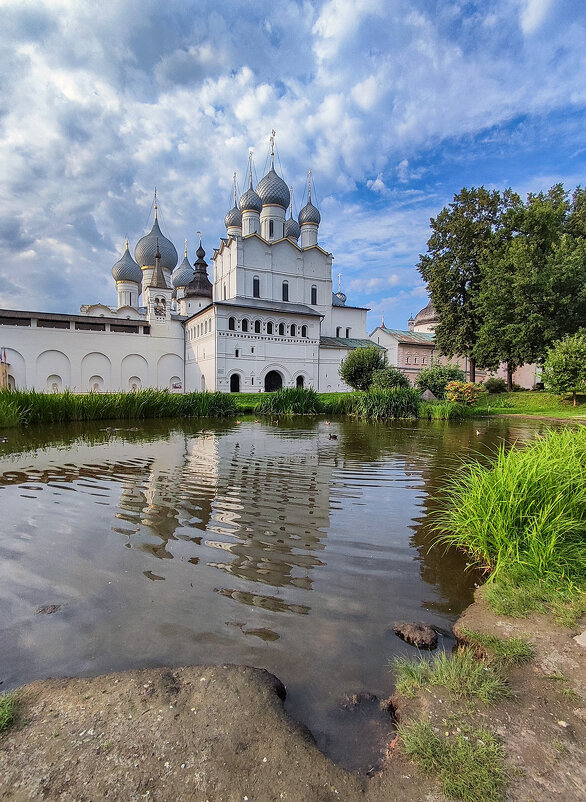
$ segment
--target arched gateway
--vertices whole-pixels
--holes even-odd
[[[281,374],[274,370],[269,371],[265,377],[264,384],[264,388],[266,392],[271,392],[276,391],[282,389],[283,384],[283,380]]]

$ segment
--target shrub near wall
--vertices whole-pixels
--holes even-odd
[[[452,381],[446,385],[445,396],[447,401],[465,404],[472,407],[478,400],[483,390],[483,385],[470,382]]]
[[[359,417],[372,420],[417,418],[421,401],[419,392],[413,388],[398,387],[390,389],[372,389],[365,393],[358,392],[354,394],[354,401],[351,411]]]

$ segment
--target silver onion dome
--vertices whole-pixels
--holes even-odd
[[[291,216],[285,221],[284,228],[284,238],[290,238],[299,239],[300,233],[300,227],[297,221]]]
[[[228,211],[224,219],[224,223],[226,228],[234,226],[241,227],[242,223],[242,216],[241,212],[235,204],[233,208]]]
[[[429,300],[428,304],[421,310],[418,313],[415,317],[414,322],[415,325],[420,325],[432,323],[437,323],[438,319],[438,316],[431,300]]]
[[[262,209],[262,200],[253,188],[251,183],[246,192],[241,196],[239,204],[241,212],[250,211],[254,211],[260,213]]]
[[[181,287],[186,287],[192,279],[194,275],[194,271],[193,268],[189,262],[186,253],[184,259],[175,269],[172,274],[171,279],[172,286],[176,288]]]
[[[178,263],[178,255],[173,243],[164,236],[161,231],[158,222],[157,216],[155,211],[155,218],[153,226],[150,232],[139,240],[136,246],[134,255],[136,261],[140,267],[155,266],[155,254],[157,250],[157,241],[161,258],[160,262],[162,268],[172,272]]]
[[[260,181],[256,189],[257,194],[260,198],[263,206],[268,205],[275,205],[280,206],[285,209],[289,206],[290,200],[290,192],[284,180],[278,176],[272,165],[270,170]]]
[[[142,282],[142,270],[130,254],[127,240],[125,252],[118,262],[116,262],[112,268],[112,275],[115,281],[128,281],[136,283],[140,285]]]
[[[303,207],[299,213],[298,220],[300,225],[308,223],[319,225],[321,220],[321,216],[319,211],[309,200],[308,203]]]

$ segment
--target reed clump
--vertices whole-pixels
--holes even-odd
[[[255,412],[259,414],[281,415],[288,414],[316,414],[322,412],[322,405],[318,393],[311,388],[286,388],[274,392],[263,394],[255,407]]]
[[[413,388],[396,387],[389,389],[380,389],[372,388],[366,392],[357,392],[353,394],[353,401],[350,408],[349,413],[368,420],[403,419],[418,417],[421,400],[419,391]]]
[[[22,425],[64,423],[75,421],[163,418],[180,417],[220,417],[236,415],[236,406],[231,396],[221,393],[203,393],[172,394],[166,390],[145,389],[133,392],[75,394],[69,391],[51,394],[30,391],[8,390],[0,392],[0,425]]]
[[[452,478],[444,492],[444,507],[434,516],[438,542],[465,550],[474,562],[488,570],[490,583],[498,582],[506,593],[492,594],[504,598],[517,586],[525,599],[536,599],[529,609],[538,605],[536,600],[579,594],[586,589],[586,482],[586,426],[549,432],[524,448],[500,448],[492,464],[487,466],[477,462],[465,466]]]
[[[446,401],[422,401],[419,410],[419,418],[430,420],[462,420],[472,415],[473,411],[470,407],[458,402]]]

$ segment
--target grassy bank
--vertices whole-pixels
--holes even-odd
[[[33,391],[0,391],[0,426],[5,427],[34,424],[63,423],[75,421],[137,419],[183,417],[189,418],[208,417],[222,417],[236,414],[236,406],[232,396],[221,393],[206,393],[172,394],[166,391],[147,389],[129,393],[93,393],[79,395],[69,392],[46,394]]]
[[[477,407],[475,411],[480,414],[487,414],[490,409],[490,414],[519,414],[543,417],[562,418],[566,419],[577,418],[586,418],[586,395],[577,395],[577,406],[573,407],[571,397],[562,398],[546,391],[519,391],[515,392],[487,395]]]
[[[584,608],[586,585],[586,482],[586,427],[549,433],[522,449],[515,448],[507,452],[502,446],[492,465],[485,466],[477,462],[465,466],[452,478],[444,492],[442,509],[435,514],[435,526],[440,543],[465,550],[473,561],[489,573],[487,593],[495,609],[503,614],[523,614],[532,609],[553,608],[558,616],[570,620]]]

